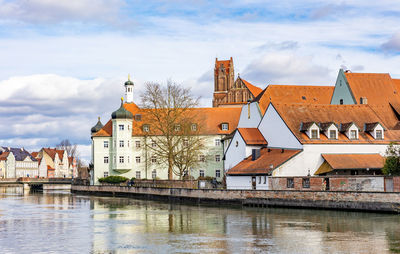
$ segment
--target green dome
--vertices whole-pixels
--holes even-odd
[[[133,119],[133,114],[127,110],[123,107],[123,100],[121,97],[121,104],[120,108],[112,113],[112,119]]]
[[[103,129],[103,125],[100,120],[100,118],[99,116],[97,124],[91,128],[91,132],[92,134],[98,132],[102,127]]]
[[[130,85],[134,85],[134,83],[130,80],[126,81],[124,84],[126,85],[124,86]]]

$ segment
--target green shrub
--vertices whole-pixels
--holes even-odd
[[[101,183],[105,183],[116,184],[125,182],[129,180],[128,178],[121,176],[110,176],[106,177],[100,178],[97,180]]]
[[[388,175],[400,175],[400,148],[399,148],[397,143],[390,143],[386,151],[386,158],[384,166],[382,170],[383,174]]]

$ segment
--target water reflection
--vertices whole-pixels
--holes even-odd
[[[27,195],[2,191],[0,186],[0,242],[1,252],[36,253],[174,253],[250,253],[257,252],[280,253],[388,253],[400,251],[400,216],[380,214],[290,209],[248,209],[220,208],[201,206],[190,206],[121,198],[92,197],[77,195],[72,195],[67,192],[36,193]]]

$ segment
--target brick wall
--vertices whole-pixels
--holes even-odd
[[[400,192],[400,176],[396,176],[398,177],[393,177],[393,191],[396,192]]]

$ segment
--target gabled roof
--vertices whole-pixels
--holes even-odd
[[[389,73],[356,73],[346,72],[344,73],[357,104],[361,103],[360,102],[360,98],[363,97],[367,98],[368,104],[387,104],[388,102],[395,101],[399,102],[400,100],[399,93],[397,81],[393,81]]]
[[[57,153],[58,155],[58,156],[61,162],[63,160],[64,152],[64,150],[59,150],[55,148],[43,148],[44,152],[46,152],[52,159],[54,162],[55,156]]]
[[[232,132],[236,127],[240,118],[241,108],[227,107],[216,107],[214,108],[197,108],[189,109],[189,113],[199,117],[200,122],[202,126],[199,126],[200,134],[208,135],[221,134],[228,134]],[[123,105],[134,114],[141,114],[142,116],[141,121],[137,121],[133,120],[132,129],[132,136],[140,136],[148,133],[143,132],[143,125],[147,124],[151,127],[151,123],[149,123],[149,117],[150,111],[155,109],[140,109],[135,105],[137,107],[126,107],[127,103]],[[93,135],[95,137],[103,137],[112,136],[112,122],[110,119],[103,128]],[[221,123],[229,123],[229,130],[222,130]]]
[[[234,167],[227,171],[227,175],[265,175],[270,174],[273,170],[281,165],[287,161],[294,156],[301,152],[301,150],[284,150],[282,154],[282,149],[274,149],[262,148],[260,151],[260,156],[257,160],[252,160],[252,156],[249,156]]]
[[[337,124],[336,124],[333,122],[322,122],[324,123],[319,123],[320,130],[324,132],[327,131],[329,127],[333,125],[337,128],[338,128]]]
[[[237,78],[243,82],[243,83],[249,90],[254,97],[256,97],[264,90],[258,87],[253,85],[249,82],[240,77]]]
[[[264,114],[270,102],[281,103],[297,103],[320,104],[330,104],[330,103],[334,88],[334,86],[312,86],[290,85],[268,85],[260,95],[262,95],[253,100],[259,102],[259,106],[263,114]]]
[[[257,128],[239,128],[237,129],[247,145],[265,145],[269,144],[267,142],[261,133]]]
[[[0,154],[0,160],[7,160],[7,158],[9,154],[9,152],[4,152]]]
[[[330,167],[326,167],[322,166],[315,172],[315,175],[326,173],[330,172],[334,170],[357,169],[367,169],[365,168],[374,169],[382,169],[384,165],[384,158],[379,154],[322,154],[322,156],[326,162]]]
[[[381,116],[377,113],[368,105],[331,105],[309,104],[287,104],[271,103],[291,131],[301,143],[387,143],[391,141],[400,141],[400,131],[388,129],[386,124],[393,126],[398,122],[396,121],[389,121],[386,123],[382,122]],[[330,140],[325,135],[321,135],[319,140],[311,140],[306,134],[301,132],[299,128],[302,122],[333,122],[337,124],[354,122],[358,126],[364,126],[365,123],[380,122],[387,131],[385,133],[385,140],[375,140],[371,135],[360,131],[358,140],[350,140],[342,133],[338,133],[338,140]]]
[[[38,154],[38,152],[32,152],[31,155],[36,158],[37,158]]]
[[[28,157],[33,161],[37,161],[37,159],[32,156],[28,151],[23,148],[13,148],[3,147],[3,149],[7,152],[12,152],[14,156],[16,161],[24,161],[26,157]]]
[[[350,127],[354,125],[355,126],[356,126],[359,131],[360,129],[356,123],[352,122],[347,122],[349,123],[340,123],[339,131],[341,132],[345,132],[349,130]]]
[[[378,122],[373,122],[375,123],[365,123],[364,127],[364,131],[370,132],[374,130],[378,125],[379,125],[383,126]]]

